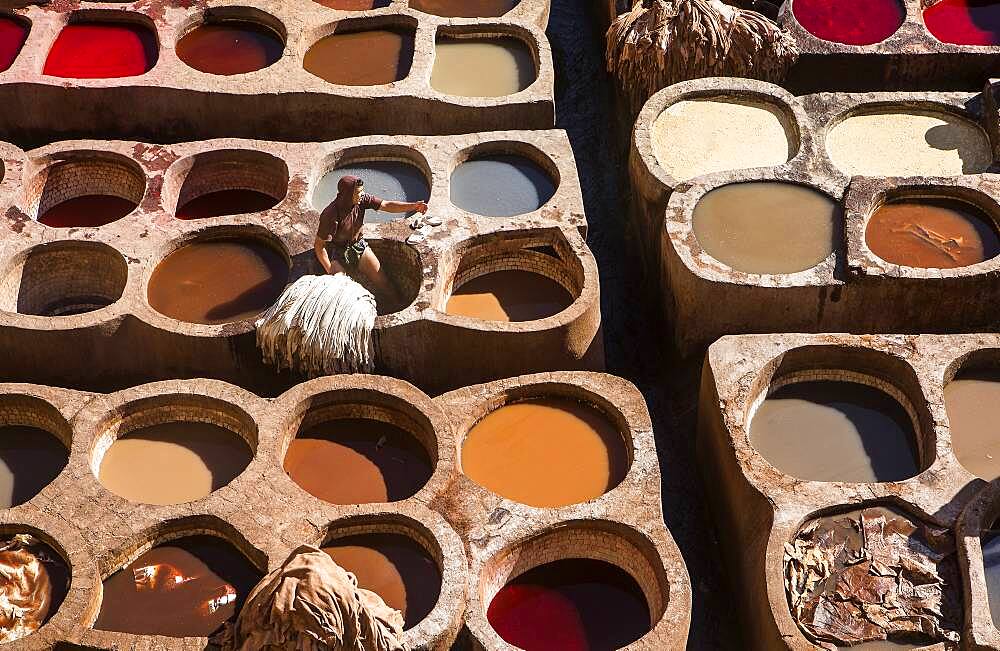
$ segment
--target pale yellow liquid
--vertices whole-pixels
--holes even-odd
[[[481,39],[441,39],[436,42],[435,57],[431,80],[432,87],[440,92],[452,95],[471,97],[497,97],[515,94],[531,85],[536,77],[535,64],[525,44],[513,38],[485,38]]]

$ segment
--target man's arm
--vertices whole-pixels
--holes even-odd
[[[413,202],[403,202],[382,200],[379,210],[391,213],[404,213],[412,211],[422,213],[426,213],[428,208],[427,203],[423,201]]]

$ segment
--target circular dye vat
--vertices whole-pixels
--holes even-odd
[[[832,381],[809,381],[790,384],[775,391],[760,405],[751,423],[749,437],[751,445],[778,470],[799,479],[814,481],[867,482],[899,481],[917,475],[918,469],[914,431],[911,419],[899,402],[880,390],[854,382]]]
[[[184,220],[189,220],[231,215],[250,214],[264,211],[274,207],[280,200],[266,193],[248,189],[228,189],[204,194],[190,200],[177,210],[175,217]]]
[[[972,372],[962,373],[945,386],[944,393],[945,403],[950,425],[952,444],[956,456],[963,467],[980,478],[988,480],[1000,478],[1000,430],[996,425],[1000,420],[1000,372],[989,370],[978,370]]]
[[[488,414],[470,430],[462,445],[461,459],[463,472],[473,481],[499,495],[534,507],[558,507],[585,502],[600,496],[617,486],[625,476],[629,466],[628,450],[620,432],[605,416],[592,407],[569,399],[541,398],[506,405]]]
[[[624,647],[641,638],[652,629],[649,608],[640,586],[631,575],[614,565],[598,560],[574,558],[559,560],[533,568],[506,584],[491,601],[487,613],[489,624],[509,644],[528,651],[608,651]]]
[[[925,26],[939,41],[961,45],[991,46],[1000,45],[1000,3],[996,0],[941,0],[923,10],[923,18]]]
[[[121,219],[135,210],[138,205],[135,201],[126,198],[109,195],[83,195],[66,200],[53,206],[37,218],[39,222],[49,227],[62,228],[98,227]]]
[[[332,84],[359,86],[384,85],[404,79],[409,73],[413,58],[414,34],[399,30],[385,29],[331,34],[321,39],[309,48],[304,59],[304,67],[306,71]]]
[[[140,75],[150,71],[157,61],[158,52],[156,35],[149,29],[136,23],[94,22],[80,22],[66,25],[55,40],[44,65],[43,74],[66,78],[116,78]]]
[[[739,101],[720,98],[685,100],[673,104],[657,117],[652,128],[651,139],[652,149],[659,163],[674,179],[681,181],[716,172],[758,167],[771,167],[784,164],[794,156],[793,139],[786,115],[776,106],[762,102]]]
[[[439,38],[435,45],[435,54],[430,85],[439,92],[450,95],[469,97],[498,97],[512,95],[528,88],[535,80],[537,76],[535,61],[527,45],[519,39],[508,37],[492,37],[488,38]]]
[[[364,181],[364,193],[386,200],[409,202],[427,200],[430,190],[426,177],[420,169],[411,164],[394,161],[366,161],[330,170],[321,178],[314,192],[312,203],[316,210],[321,211],[331,204],[337,195],[337,184],[340,178],[346,175],[356,176]],[[370,211],[366,216],[366,221],[385,222],[402,217],[380,211]]]
[[[46,430],[34,427],[9,425],[0,427],[0,508],[9,508],[27,502],[48,485],[62,470],[68,463],[68,450],[60,440]]]
[[[284,460],[284,469],[292,480],[312,495],[332,504],[360,504],[398,501],[410,497],[426,484],[433,472],[433,464],[425,448],[412,434],[401,428],[383,421],[353,418],[332,420],[302,431],[291,441]]]
[[[1000,626],[1000,530],[997,530],[997,523],[993,523],[993,528],[982,533],[980,542],[982,550],[988,601],[992,620],[995,626]]]
[[[225,20],[219,22],[202,24],[186,34],[176,45],[176,53],[185,64],[199,71],[217,75],[231,75],[248,73],[263,69],[280,60],[284,47],[283,39],[272,29],[260,23],[240,20]]]
[[[4,581],[0,589],[6,609],[0,619],[0,639],[6,643],[26,637],[35,632],[57,612],[68,592],[71,579],[70,569],[57,552],[31,534],[19,534],[15,536],[6,535],[0,539],[0,565],[4,570]]]
[[[248,319],[261,313],[274,303],[288,282],[289,270],[287,260],[271,246],[255,240],[228,240],[222,239],[188,244],[167,256],[155,269],[149,281],[148,298],[151,307],[166,316],[191,323],[218,324]]]
[[[133,562],[104,580],[101,608],[94,627],[99,630],[174,637],[206,637],[212,635],[226,622],[235,618],[249,593],[262,577],[261,573],[229,543],[213,536],[199,535],[185,537],[154,547],[140,556]]]
[[[483,275],[462,284],[449,298],[445,310],[449,314],[484,320],[506,322],[519,322],[537,320],[558,314],[572,304],[573,298],[564,287],[552,279],[532,272],[518,271],[500,271]]]
[[[458,166],[452,173],[450,195],[452,203],[464,210],[483,216],[506,217],[529,213],[538,209],[550,200],[555,193],[556,187],[551,178],[540,166],[526,158],[514,155],[487,155],[468,160]]]
[[[253,452],[242,438],[230,430],[205,422],[171,422],[141,428],[115,440],[104,456],[99,469],[99,480],[107,489],[132,502],[161,505],[186,503],[203,497],[228,484],[242,472],[252,460]]]
[[[406,629],[416,626],[431,612],[439,597],[441,585],[441,574],[435,561],[422,546],[410,538],[399,534],[377,533],[351,536],[337,539],[322,548],[342,568],[355,575],[359,587],[377,593],[388,606],[400,611],[403,615]]]
[[[313,0],[319,4],[332,9],[352,11],[361,11],[387,7],[391,4],[391,0]]]
[[[977,124],[965,118],[940,111],[881,110],[849,116],[831,129],[826,140],[827,150],[834,164],[847,175],[884,176],[954,176],[985,171],[992,164],[992,154],[986,134]]]
[[[30,30],[30,25],[24,20],[0,14],[0,72],[7,70],[13,65],[25,42]]]
[[[801,26],[812,34],[824,40],[850,45],[869,45],[881,42],[894,34],[905,21],[905,8],[899,0],[793,0],[792,5],[793,14]]]
[[[924,198],[920,199],[891,201],[879,207],[869,219],[865,234],[867,246],[876,255],[888,262],[910,267],[951,269],[976,264],[995,257],[1000,251],[1000,238],[991,219],[976,207],[962,201],[943,198]]]
[[[708,254],[738,271],[762,274],[794,273],[814,267],[829,257],[835,247],[835,233],[841,216],[839,205],[823,193],[796,184],[773,182],[753,182],[726,185],[706,193],[696,206],[693,215],[693,228],[698,241]]]
[[[507,13],[517,6],[520,0],[410,0],[409,7],[422,12],[443,17],[460,17],[465,18],[488,17],[500,17]]]

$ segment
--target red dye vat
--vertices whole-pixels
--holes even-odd
[[[793,0],[792,8],[795,19],[809,32],[821,39],[851,45],[868,45],[881,42],[896,32],[905,19],[905,8],[899,0]]]
[[[10,17],[0,16],[0,72],[7,70],[13,63],[20,51],[28,35],[30,28],[26,22]]]
[[[113,78],[140,75],[150,70],[158,59],[156,36],[144,26],[128,23],[70,23],[63,28],[52,47],[44,66],[43,74],[66,78]]]
[[[1000,3],[995,0],[943,0],[926,9],[923,14],[924,23],[930,32],[940,41],[954,44],[988,46],[1000,45]]]
[[[135,202],[123,198],[107,195],[84,195],[63,202],[52,207],[39,217],[38,221],[48,226],[60,228],[77,227],[95,227],[104,225],[120,219],[133,211],[138,206]]]
[[[487,614],[491,626],[508,643],[528,651],[608,651],[625,646],[639,639],[650,630],[650,618],[647,604],[640,588],[632,577],[616,566],[600,561],[585,559],[565,559],[537,567],[521,575],[502,588],[491,602]]]
[[[270,209],[278,202],[274,197],[258,191],[242,189],[234,189],[211,192],[192,199],[176,211],[176,218],[188,220],[222,216],[254,213]]]

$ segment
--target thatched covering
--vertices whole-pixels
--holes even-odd
[[[265,362],[280,368],[289,368],[310,376],[372,371],[374,366],[373,327],[377,315],[375,298],[365,288],[344,274],[316,276],[303,276],[287,287],[277,301],[256,323],[258,344]]]
[[[632,10],[618,17],[607,32],[607,69],[616,77],[621,94],[630,102],[633,112],[637,112],[649,97],[667,86],[690,79],[715,76],[729,76],[753,78],[778,83],[798,57],[798,49],[790,35],[763,14],[726,5],[720,0],[637,0]]]

